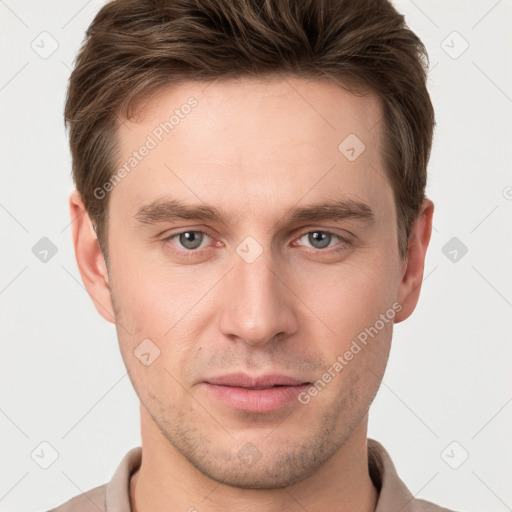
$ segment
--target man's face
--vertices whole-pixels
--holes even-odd
[[[386,180],[381,155],[381,109],[375,96],[357,97],[332,83],[291,78],[265,82],[248,79],[221,83],[188,83],[170,88],[148,102],[140,119],[120,126],[119,168],[137,151],[140,160],[111,192],[108,229],[110,264],[109,279],[121,352],[140,401],[172,451],[176,450],[210,478],[243,487],[278,487],[303,480],[326,462],[363,423],[384,371],[390,347],[395,302],[403,268],[398,252],[395,206],[391,187]],[[215,208],[220,216],[175,217],[177,201],[188,207]],[[293,216],[296,210],[324,204],[341,205],[337,214],[326,208]],[[178,108],[173,128],[161,128]]]

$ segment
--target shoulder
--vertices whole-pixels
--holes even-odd
[[[404,512],[456,512],[425,500],[416,498],[407,487],[402,479],[400,478],[389,454],[383,446],[377,441],[372,439],[368,439],[368,465],[371,479],[379,492],[379,498],[375,512],[388,512],[392,510]]]
[[[414,508],[410,509],[418,512],[457,512],[450,509],[444,508],[433,503],[425,500],[414,498]]]
[[[130,510],[130,502],[129,489],[131,476],[139,467],[141,463],[142,453],[140,445],[128,451],[115,471],[113,477],[109,482],[94,488],[84,493],[81,493],[55,508],[46,512],[104,512],[116,510]]]
[[[104,484],[72,498],[59,506],[46,512],[106,512],[106,492],[107,484]]]

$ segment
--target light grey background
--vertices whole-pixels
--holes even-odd
[[[512,424],[511,347],[512,280],[511,269],[512,154],[511,0],[452,1],[401,0],[395,3],[411,27],[427,45],[431,61],[430,88],[438,123],[429,171],[428,195],[435,203],[434,230],[427,259],[422,295],[416,311],[408,321],[396,326],[390,362],[370,417],[369,436],[382,442],[392,456],[401,477],[417,496],[457,510],[496,512],[512,510],[511,428]],[[78,0],[49,2],[0,0],[1,73],[0,82],[1,163],[0,220],[3,238],[0,271],[1,330],[0,461],[0,511],[42,511],[109,480],[125,452],[140,444],[138,401],[122,363],[113,326],[98,316],[80,280],[72,249],[67,200],[72,189],[69,154],[62,116],[66,82],[86,28],[103,2]],[[31,250],[42,237],[49,237],[58,253],[42,263]],[[59,457],[47,470],[40,467],[30,453],[45,453],[47,463],[51,452],[42,442],[51,443]],[[444,246],[455,236],[460,246]],[[462,257],[461,243],[468,249]]]

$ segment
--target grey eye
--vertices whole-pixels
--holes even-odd
[[[318,248],[319,249],[327,247],[330,243],[332,238],[332,234],[327,232],[318,231],[314,231],[308,234],[308,240],[314,248]]]
[[[200,247],[202,242],[204,238],[204,233],[197,231],[188,231],[179,234],[179,241],[181,245],[185,248],[190,249],[196,249]]]

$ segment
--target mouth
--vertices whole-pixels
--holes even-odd
[[[307,389],[312,383],[295,378],[280,374],[271,374],[256,376],[251,376],[241,373],[212,377],[203,382],[207,391],[211,397],[232,409],[254,413],[265,413],[277,411],[284,408],[297,401],[298,394]]]

